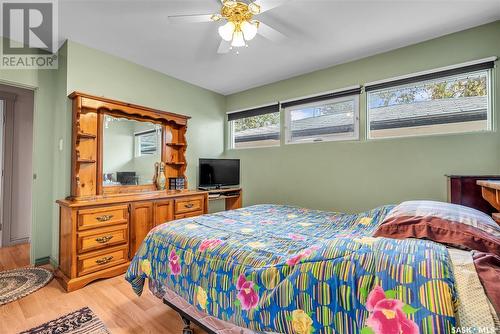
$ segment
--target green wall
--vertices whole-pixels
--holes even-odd
[[[59,51],[59,70],[0,70],[0,82],[17,86],[27,87],[35,90],[34,153],[34,172],[38,176],[34,182],[33,199],[32,261],[50,257],[53,263],[58,262],[58,250],[59,212],[55,200],[68,196],[70,192],[71,104],[67,96],[74,91],[79,91],[187,115],[193,117],[188,124],[187,175],[192,187],[197,184],[197,160],[199,156],[216,157],[223,153],[223,145],[225,98],[221,95],[198,87],[127,61],[67,40]],[[59,140],[63,143],[62,151],[59,150]]]
[[[445,173],[500,173],[500,136],[498,132],[368,141],[362,129],[360,141],[288,145],[283,147],[224,151],[225,112],[275,101],[306,95],[427,69],[500,54],[500,21],[494,23],[401,49],[378,55],[225,97],[94,49],[69,41],[59,50],[59,70],[0,70],[0,83],[35,89],[34,154],[34,172],[38,176],[34,181],[33,196],[32,261],[50,256],[55,263],[58,257],[58,210],[55,200],[69,195],[70,162],[71,108],[67,95],[75,90],[192,116],[188,130],[188,177],[192,188],[197,184],[197,158],[202,157],[217,157],[222,155],[242,158],[242,184],[244,188],[244,204],[267,203],[284,203],[316,208],[349,211],[363,210],[382,204],[414,198],[446,199]],[[362,95],[361,104],[361,129],[365,128],[364,99]],[[496,129],[500,124],[497,110],[495,107]],[[494,100],[499,101],[500,93],[496,88]],[[62,152],[58,148],[60,139],[63,143]],[[495,68],[495,80],[499,75],[499,69]]]
[[[223,151],[224,114],[220,111],[225,110],[225,100],[224,96],[173,78],[125,60],[73,42],[68,42],[68,70],[67,93],[78,91],[111,98],[190,116],[193,118],[188,121],[187,140],[189,144],[187,152],[188,169],[187,174],[192,186],[196,186],[198,158],[203,155],[212,156],[219,156]]]
[[[54,198],[65,198],[70,192],[71,128],[71,105],[67,96],[74,91],[79,91],[94,95],[101,96],[190,116],[188,124],[187,140],[189,144],[186,157],[188,165],[187,174],[191,187],[197,184],[197,164],[199,156],[219,156],[223,153],[224,114],[220,111],[225,110],[225,100],[224,96],[173,78],[163,74],[128,61],[85,46],[71,41],[66,41],[67,73],[64,90],[58,90],[59,96],[58,103],[63,106],[59,110],[57,123],[55,131],[55,141],[63,140],[64,148],[62,152],[57,151],[54,157],[54,169],[58,176],[54,183]],[[52,228],[53,240],[58,240],[58,208],[54,205],[52,221]],[[53,241],[51,255],[55,262],[58,257],[58,243]]]
[[[242,185],[244,189],[244,204],[269,203],[290,204],[313,208],[351,212],[365,210],[382,204],[395,203],[409,199],[423,199],[446,200],[446,183],[445,174],[479,174],[500,172],[500,136],[499,132],[462,134],[366,141],[365,93],[360,97],[360,141],[331,142],[285,145],[280,147],[236,150],[226,150],[225,156],[242,158]],[[493,56],[500,56],[500,20],[493,23],[381,54],[271,84],[228,96],[226,101],[227,111],[235,110],[317,93],[477,59]],[[498,108],[494,107],[496,129],[500,126]],[[500,99],[498,85],[493,94],[497,106]],[[494,80],[498,81],[500,71],[498,65],[494,71]]]
[[[31,256],[32,262],[36,259],[50,256],[52,239],[51,231],[53,199],[52,183],[53,179],[53,155],[54,149],[52,132],[54,127],[53,123],[54,115],[54,100],[56,92],[55,82],[60,70],[0,70],[0,83],[23,88],[33,89],[35,93],[33,161],[33,174],[37,175],[33,182],[32,214],[33,218],[31,233],[32,237]],[[32,174],[25,177],[31,178]]]

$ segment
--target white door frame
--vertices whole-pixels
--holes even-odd
[[[5,146],[6,140],[13,140],[13,126],[6,126],[7,119],[7,115],[13,116],[15,106],[16,94],[0,91],[0,97],[3,101],[3,117],[1,126],[3,127],[1,143],[2,146],[1,151],[2,155],[1,170],[1,174],[2,180],[0,192],[0,208],[2,232],[1,234],[2,238],[1,246],[4,247],[11,245],[10,235],[11,237],[10,225],[12,214],[12,182],[11,178],[4,178],[4,175],[12,172],[13,164],[13,152],[12,145]]]
[[[3,215],[3,187],[4,181],[3,183],[4,176],[3,169],[3,163],[4,159],[3,155],[4,141],[5,121],[4,104],[4,100],[0,98],[0,247],[2,247],[2,237]]]

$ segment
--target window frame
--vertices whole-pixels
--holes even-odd
[[[134,158],[138,158],[158,154],[160,147],[161,149],[161,145],[159,142],[159,138],[158,131],[156,130],[147,130],[149,131],[144,131],[136,133],[134,133]],[[143,153],[142,147],[143,141],[142,139],[147,136],[154,136],[156,142],[155,146],[155,150],[151,153]]]
[[[228,134],[227,141],[228,139],[228,146],[227,144],[229,150],[239,150],[254,149],[265,148],[280,147],[282,140],[282,116],[281,109],[278,105],[279,120],[280,118],[279,125],[279,136],[278,143],[273,145],[248,146],[248,147],[235,147],[234,124],[235,120],[230,120],[232,121],[226,119]],[[280,104],[276,102],[272,102],[274,103],[261,105],[259,106],[232,111],[226,113],[226,118],[229,114],[238,113],[244,111],[261,108],[278,104]],[[253,115],[249,117],[254,117]]]
[[[493,94],[493,77],[494,75],[493,68],[488,69],[478,70],[474,70],[465,73],[470,74],[482,72],[487,72],[487,128],[483,130],[471,130],[452,132],[443,132],[423,134],[406,134],[397,136],[377,137],[371,137],[371,126],[370,100],[370,94],[389,89],[389,87],[372,90],[368,92],[365,91],[365,109],[366,121],[365,128],[367,141],[373,141],[421,137],[444,136],[468,134],[489,133],[495,131],[494,124],[494,117],[493,106],[494,102],[492,94]],[[443,76],[439,78],[424,80],[411,84],[404,84],[396,85],[390,88],[404,87],[409,85],[413,85],[428,81],[449,78],[457,75],[450,75],[446,76]],[[392,79],[382,80],[385,81],[392,81]],[[410,75],[407,77],[411,77],[414,75]],[[435,71],[428,71],[431,73]],[[405,129],[402,127],[398,129]],[[366,87],[369,84],[365,84]]]
[[[320,101],[308,103],[282,108],[281,109],[284,114],[284,141],[285,145],[307,144],[316,143],[346,141],[359,141],[360,137],[360,94],[348,95],[350,96],[335,97]],[[321,137],[297,141],[292,141],[291,121],[291,112],[295,110],[312,107],[321,106],[329,103],[352,101],[354,102],[354,130],[353,135],[345,136],[347,135],[330,135],[329,137],[318,140]]]

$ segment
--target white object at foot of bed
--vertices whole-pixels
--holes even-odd
[[[486,294],[476,271],[471,252],[452,248],[448,248],[451,260],[455,278],[459,304],[458,302],[456,313],[458,326],[462,328],[483,328],[494,329],[498,324],[498,319],[494,310]]]

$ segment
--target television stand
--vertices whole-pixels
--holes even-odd
[[[208,190],[208,197],[209,201],[221,200],[225,200],[225,210],[231,210],[238,209],[242,207],[242,188],[222,188],[220,189],[216,189]]]

